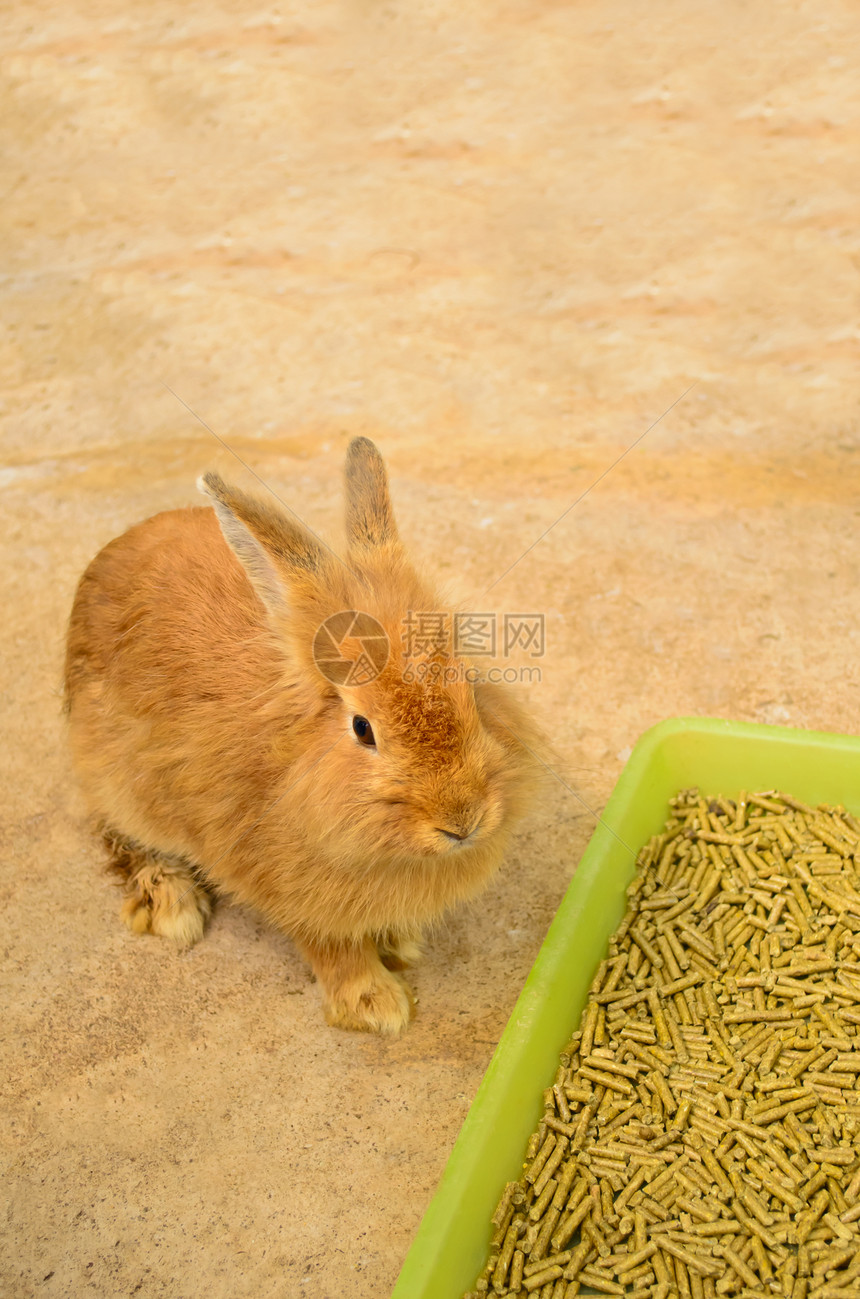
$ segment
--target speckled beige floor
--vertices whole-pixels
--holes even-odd
[[[3,1295],[385,1297],[593,822],[584,805],[601,807],[639,733],[662,716],[694,712],[852,732],[860,726],[857,613],[860,487],[857,177],[860,20],[852,3],[579,3],[284,4],[269,11],[238,3],[11,0],[2,19],[2,569],[4,1085]],[[204,943],[184,957],[120,927],[117,897],[83,828],[65,753],[58,688],[64,626],[78,574],[102,543],[143,515],[197,499],[193,480],[206,466],[253,483],[201,420],[317,528],[336,533],[343,448],[356,431],[375,437],[389,460],[404,535],[469,604],[546,613],[547,651],[530,698],[556,745],[564,778],[523,828],[504,873],[480,902],[449,920],[415,978],[420,1010],[409,1035],[394,1043],[341,1034],[322,1023],[317,990],[290,943],[249,914],[222,906]],[[641,436],[641,442],[571,510],[571,505]],[[487,596],[484,591],[569,509]]]

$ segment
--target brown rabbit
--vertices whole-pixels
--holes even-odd
[[[200,939],[211,910],[210,887],[251,904],[293,937],[318,977],[330,1024],[397,1034],[410,1021],[414,999],[398,971],[418,956],[422,927],[482,886],[500,864],[513,822],[524,809],[537,767],[531,754],[538,737],[504,689],[475,679],[475,668],[445,645],[408,660],[402,634],[408,614],[441,607],[406,559],[396,531],[383,462],[372,441],[357,437],[347,450],[346,479],[348,552],[345,564],[287,511],[228,486],[214,473],[198,483],[215,506],[159,513],[105,546],[80,581],[70,620],[66,661],[66,695],[74,760],[92,813],[126,882],[122,919],[136,933],[152,931],[185,946]]]

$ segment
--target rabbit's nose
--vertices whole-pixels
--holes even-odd
[[[447,826],[438,826],[437,828],[445,837],[454,842],[465,842],[475,835],[483,817],[483,813],[476,816],[472,815],[453,818]]]

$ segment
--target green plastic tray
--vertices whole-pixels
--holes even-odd
[[[396,1284],[392,1299],[458,1299],[472,1286],[486,1259],[490,1238],[490,1218],[506,1182],[520,1175],[525,1146],[543,1111],[543,1091],[555,1075],[558,1055],[579,1021],[592,977],[625,910],[625,891],[633,876],[636,852],[667,819],[669,798],[680,789],[698,785],[705,793],[733,796],[742,790],[781,789],[811,803],[839,803],[860,815],[860,738],[707,719],[667,720],[645,733],[630,756],[556,915],[458,1137],[435,1196],[424,1217]]]

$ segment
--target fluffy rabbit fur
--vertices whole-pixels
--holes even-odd
[[[318,978],[329,1023],[396,1034],[410,1021],[414,998],[399,972],[418,955],[421,930],[454,903],[475,893],[499,866],[513,823],[525,808],[537,769],[531,753],[539,738],[506,691],[496,685],[404,679],[403,625],[408,612],[442,608],[408,561],[398,540],[383,462],[373,442],[359,437],[349,445],[346,464],[347,552],[345,564],[290,513],[206,475],[199,484],[215,506],[160,513],[110,542],[92,562],[79,584],[69,625],[65,685],[74,760],[91,812],[125,881],[124,922],[136,933],[151,931],[186,946],[200,938],[211,909],[210,891],[223,891],[257,908],[294,939]],[[336,686],[315,666],[312,650],[316,631],[329,616],[345,610],[361,610],[379,620],[392,651],[383,672],[365,686]],[[448,649],[424,658],[442,671],[470,666]],[[369,720],[375,744],[362,742],[352,726],[355,715]]]

